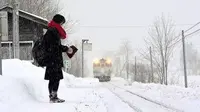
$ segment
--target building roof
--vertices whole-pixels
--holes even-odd
[[[21,10],[19,10],[19,16],[21,17],[32,21],[42,25],[45,27],[47,27],[48,21],[46,18],[43,18],[34,14],[32,14],[28,12]],[[14,12],[13,11],[13,8],[10,6],[5,6],[1,8],[0,7],[0,11],[6,11],[10,13]]]

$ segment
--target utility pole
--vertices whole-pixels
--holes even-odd
[[[133,81],[136,81],[137,71],[137,67],[136,56],[135,57],[135,80]]]
[[[183,51],[183,58],[184,70],[184,74],[185,88],[187,88],[188,87],[187,82],[187,74],[186,61],[185,47],[185,41],[184,30],[182,30],[182,37]]]
[[[15,0],[13,7],[13,52],[14,58],[18,58],[19,60],[20,56],[19,41],[19,3],[16,1]]]
[[[154,82],[153,69],[152,56],[152,50],[150,46],[150,57],[151,69],[151,82],[153,83]]]
[[[127,81],[129,81],[129,61],[128,50],[127,52],[127,58],[126,56],[127,60],[126,58],[127,63],[125,64],[127,64],[126,68],[127,74]]]

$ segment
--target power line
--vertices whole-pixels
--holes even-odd
[[[141,27],[150,27],[148,26],[138,26],[140,25],[136,26],[138,25],[132,26],[127,26],[129,25],[125,26],[100,26],[96,25],[92,26],[93,25],[89,26],[90,25],[86,26],[79,26],[82,27],[95,28],[114,28],[125,27],[129,28],[134,27],[138,27],[136,28]]]
[[[190,30],[199,24],[200,24],[200,22],[197,23],[188,29],[184,31],[186,32]]]
[[[184,31],[186,32],[190,30],[199,24],[200,24],[200,22],[197,23],[188,29]],[[197,30],[185,36],[186,37],[191,35],[199,31],[200,31],[200,29]],[[170,46],[173,46],[180,42],[182,39],[180,39],[173,44]],[[174,38],[175,39],[181,36],[181,32],[179,35]]]
[[[185,37],[187,37],[199,31],[200,31],[200,29],[196,30],[195,31],[191,33],[186,35]]]
[[[118,28],[122,27],[131,28],[137,28],[150,27],[155,27],[152,25],[112,25],[114,26],[110,25],[104,25],[106,26],[101,25],[103,26],[99,25],[81,25],[80,27],[94,28]],[[174,25],[168,25],[171,26],[185,26],[194,25],[192,24],[178,24]]]
[[[185,35],[185,38],[199,31],[200,31],[200,29],[199,29],[197,30],[196,30],[193,32],[187,35]],[[179,40],[172,44],[171,46],[173,46],[180,42],[182,39],[179,39]],[[180,36],[180,35],[179,34],[179,36]]]
[[[170,46],[170,47],[175,45],[181,41],[181,39],[180,39],[171,45]]]
[[[186,30],[185,29],[185,34],[187,32],[199,24],[200,24],[200,22],[197,23],[191,27]],[[182,35],[181,34],[181,33],[176,37],[176,38]]]
[[[181,36],[181,32],[178,36],[174,37],[172,41],[176,39]]]

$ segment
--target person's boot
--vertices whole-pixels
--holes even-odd
[[[53,92],[49,95],[50,99],[50,103],[61,103],[66,101],[57,97],[57,92]]]

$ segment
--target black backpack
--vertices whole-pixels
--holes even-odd
[[[46,55],[44,43],[43,36],[42,37],[36,40],[32,49],[32,55],[34,59],[34,60],[37,64],[39,66],[43,67],[47,64],[45,64]]]

